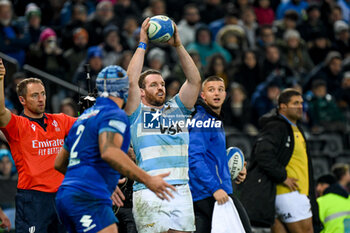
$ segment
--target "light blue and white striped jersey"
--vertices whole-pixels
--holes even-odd
[[[170,184],[188,184],[188,150],[189,138],[188,131],[184,124],[187,120],[194,109],[188,110],[181,101],[178,94],[172,99],[165,103],[162,109],[155,109],[141,103],[135,112],[129,118],[130,122],[131,140],[136,156],[136,161],[137,165],[151,175],[156,175],[170,171],[170,175],[164,179]],[[134,187],[134,191],[147,188],[144,184],[135,182]]]

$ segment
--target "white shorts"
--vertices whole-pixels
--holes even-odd
[[[171,191],[174,197],[175,198],[170,198],[170,201],[159,199],[153,192],[148,189],[139,190],[133,193],[133,214],[138,232],[141,233],[154,233],[165,232],[171,229],[181,231],[195,231],[195,222],[192,198],[188,184],[185,185],[175,185],[177,192]]]
[[[290,193],[282,194],[276,196],[275,205],[276,212],[277,218],[279,218],[282,222],[287,223],[291,223],[303,220],[312,217],[311,205],[309,199],[306,195],[302,194],[301,194],[297,191],[295,191]]]

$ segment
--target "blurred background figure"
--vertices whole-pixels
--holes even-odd
[[[229,86],[228,96],[226,100],[223,105],[224,117],[224,121],[225,127],[230,127],[230,130],[234,130],[238,132],[242,132],[246,134],[254,136],[258,132],[255,126],[251,122],[251,118],[252,114],[250,102],[248,98],[242,85],[235,83],[231,83],[230,88]]]
[[[74,117],[78,117],[78,110],[77,106],[75,102],[72,98],[66,98],[62,100],[60,106],[60,113],[63,113],[69,116]]]
[[[323,196],[325,190],[329,187],[337,182],[337,181],[334,175],[332,174],[325,174],[327,175],[323,175],[317,179],[316,184],[316,193],[317,197]]]

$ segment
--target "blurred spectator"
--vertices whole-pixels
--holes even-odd
[[[86,60],[81,63],[76,72],[73,79],[73,83],[80,87],[81,88],[89,92],[88,87],[87,81],[86,79],[87,75],[84,68],[85,63],[90,65],[90,81],[91,91],[95,88],[95,82],[98,74],[102,69],[103,67],[102,62],[103,56],[101,48],[98,46],[93,46],[88,48],[88,50]]]
[[[123,40],[125,40],[125,42],[124,44],[130,49],[135,49],[137,45],[138,45],[136,40],[134,38],[134,33],[138,28],[138,22],[136,17],[132,16],[128,16],[124,21],[124,25],[122,27],[123,31],[122,29],[121,35]]]
[[[349,164],[341,164],[335,164],[332,168],[332,173],[335,175],[337,182],[325,190],[324,195],[318,198],[317,200],[319,207],[319,217],[324,227],[323,232],[336,232],[343,233],[349,232],[350,228],[349,223],[350,213],[349,215],[350,203],[349,191],[347,190],[347,186],[350,182]]]
[[[204,78],[207,78],[211,76],[216,76],[221,77],[224,81],[225,87],[227,87],[229,82],[229,75],[227,72],[227,64],[224,58],[221,54],[215,54],[211,56],[209,62],[207,66],[207,69],[204,75]]]
[[[340,53],[335,51],[330,51],[327,55],[323,63],[320,64],[312,70],[303,82],[303,89],[306,91],[311,89],[311,85],[313,81],[313,80],[320,79],[324,80],[327,84],[327,88],[328,92],[332,95],[335,95],[339,88],[342,76],[341,77],[342,63],[342,58]]]
[[[281,91],[280,87],[278,82],[273,81],[269,81],[271,82],[265,82],[260,84],[256,89],[251,99],[252,110],[252,114],[253,118],[252,121],[257,127],[258,125],[258,119],[266,113],[267,113],[271,110],[277,107],[277,99]]]
[[[288,29],[284,34],[284,42],[281,47],[281,53],[283,58],[287,63],[287,65],[297,73],[300,77],[304,77],[308,72],[310,72],[314,65],[308,53],[306,44],[300,37],[299,31],[292,29]]]
[[[71,82],[74,76],[74,74],[82,61],[85,59],[87,51],[88,38],[88,34],[86,30],[83,28],[78,28],[74,30],[73,35],[73,47],[64,52],[63,56],[68,62],[69,60],[69,69],[67,75],[67,80]]]
[[[122,54],[118,61],[117,61],[116,65],[120,66],[121,67],[125,70],[127,70],[128,67],[133,54],[132,51],[128,50],[124,50]]]
[[[301,18],[304,18],[305,14],[305,10],[307,9],[308,5],[309,4],[305,1],[301,0],[289,0],[285,2],[281,2],[277,9],[276,14],[276,19],[282,19],[286,11],[290,10],[294,10],[298,13]]]
[[[268,25],[272,25],[275,18],[275,14],[273,10],[270,6],[270,0],[257,0],[257,6],[255,7],[254,8],[255,13],[257,22],[260,26],[267,24]]]
[[[335,40],[333,45],[334,49],[341,53],[344,58],[346,54],[350,52],[350,40],[349,25],[343,21],[339,20],[334,23],[334,32]]]
[[[74,14],[79,14],[79,10],[81,14],[82,5],[86,10],[86,14],[88,15],[94,12],[95,12],[95,2],[92,0],[68,0],[67,2],[66,0],[60,12],[60,24],[61,26],[65,26],[67,24],[71,21],[73,21],[74,15]],[[77,5],[79,5],[79,8],[76,8]],[[78,15],[74,16],[76,17]]]
[[[108,25],[110,26],[105,27],[103,32],[104,38],[104,43],[101,45],[103,57],[103,66],[115,65],[121,54],[123,50],[124,49],[120,39],[119,30],[117,26],[113,25]]]
[[[326,29],[321,19],[321,14],[319,6],[315,4],[311,4],[306,10],[307,14],[307,19],[303,21],[299,27],[298,26],[298,30],[300,33],[302,38],[307,42],[313,39],[313,37],[312,36],[314,32],[323,31],[323,33]]]
[[[29,51],[27,60],[28,64],[33,66],[55,76],[62,79],[66,79],[66,72],[69,66],[68,61],[63,58],[62,49],[59,47],[56,33],[50,28],[45,28],[40,35],[39,42],[35,45],[31,46]]]
[[[4,143],[1,147],[0,152],[0,179],[4,179],[6,180],[11,179],[16,180],[18,176],[14,162],[10,151]]]
[[[226,61],[229,62],[231,61],[231,56],[229,52],[219,45],[214,41],[212,41],[211,34],[210,30],[205,26],[201,26],[196,30],[195,41],[195,42],[189,44],[186,49],[189,51],[193,50],[198,52],[200,56],[202,65],[205,67],[207,63],[210,56],[216,53],[220,53],[224,56]]]
[[[238,1],[234,1],[234,7],[240,12],[244,12],[247,8],[251,8],[251,1],[249,0],[236,0]]]
[[[310,57],[315,65],[317,65],[324,61],[324,59],[331,50],[331,42],[328,38],[326,33],[323,31],[319,31],[312,34],[311,33],[311,38],[312,38],[309,42],[309,50],[308,50]]]
[[[316,182],[316,196],[318,197],[323,196],[325,190],[329,187],[337,182],[336,178],[331,174],[327,174],[319,177]]]
[[[337,0],[336,4],[341,8],[343,17],[343,20],[347,22],[350,22],[350,10],[349,1],[347,0]]]
[[[202,81],[204,78],[204,66],[202,65],[199,53],[196,51],[193,50],[188,52],[194,62],[197,68],[200,73],[201,78],[202,76]],[[186,77],[183,71],[179,62],[175,65],[175,66],[173,70],[173,76],[174,76],[180,81],[181,85],[186,81]]]
[[[263,26],[259,27],[259,35],[257,39],[257,48],[259,51],[260,55],[264,55],[265,54],[265,50],[267,46],[272,45],[275,43],[276,39],[275,40],[275,35],[273,29],[271,25],[261,25]]]
[[[260,65],[261,69],[262,77],[261,75],[262,80],[260,81],[264,81],[270,76],[282,77],[283,79],[283,83],[285,83],[287,78],[294,76],[294,74],[293,70],[289,68],[287,64],[286,64],[282,61],[279,48],[275,45],[270,45],[266,47],[265,53],[265,57],[261,63]]]
[[[67,49],[73,47],[73,33],[75,29],[80,28],[85,28],[85,25],[87,21],[87,11],[86,6],[78,3],[74,5],[71,20],[63,27],[62,32],[62,36],[61,44],[62,48],[66,50]]]
[[[170,69],[167,63],[167,59],[166,54],[162,49],[155,47],[150,50],[147,55],[147,63],[149,68],[152,69],[160,71],[162,73],[162,77],[163,77],[165,81],[169,76],[171,73]]]
[[[340,89],[337,91],[336,96],[338,105],[341,109],[349,111],[350,109],[350,71],[348,71],[344,73],[343,76]]]
[[[195,35],[196,27],[197,27],[200,20],[200,17],[198,7],[194,4],[186,4],[184,8],[184,14],[177,26],[181,39],[182,42],[185,47],[189,44],[195,41]]]
[[[208,24],[218,19],[223,18],[221,17],[225,15],[225,9],[223,5],[221,0],[205,0],[203,4],[200,5],[200,13],[201,21],[205,23],[206,24]]]
[[[25,16],[26,18],[26,26],[25,30],[29,33],[30,39],[30,44],[34,44],[38,42],[39,40],[40,35],[43,29],[43,27],[41,25],[41,11],[39,7],[34,3],[31,3],[26,6]]]
[[[166,96],[166,100],[169,100],[175,96],[179,92],[181,85],[180,81],[175,77],[169,77],[165,80]]]
[[[242,13],[242,22],[243,22],[241,26],[243,27],[248,43],[248,47],[251,49],[255,49],[256,47],[256,32],[259,27],[257,23],[256,22],[256,17],[253,8],[249,8],[251,7],[244,9]]]
[[[144,18],[147,17],[151,17],[157,15],[167,15],[166,10],[166,2],[163,0],[150,0],[149,2],[149,6],[144,10],[142,14]]]
[[[88,32],[89,36],[89,46],[97,45],[103,42],[104,40],[104,36],[103,32],[104,28],[110,24],[112,24],[114,20],[114,16],[113,5],[111,2],[107,1],[102,1],[97,4],[96,9],[91,19],[87,23],[86,28]]]
[[[334,25],[336,21],[343,20],[343,16],[341,8],[337,5],[332,5],[330,14],[327,14],[327,18],[328,16],[325,26],[326,24],[327,30],[327,34],[328,38],[332,41],[334,41]]]
[[[299,16],[297,12],[293,10],[289,10],[285,12],[283,19],[275,21],[274,26],[276,27],[277,31],[275,34],[277,38],[282,40],[284,39],[283,36],[286,31],[290,29],[296,30],[297,29],[297,25],[299,20]]]
[[[228,8],[225,13],[224,17],[214,21],[209,24],[209,28],[212,34],[212,40],[215,40],[220,29],[228,25],[238,25],[240,18],[238,11],[236,9],[232,9]]]
[[[16,90],[17,84],[21,82],[22,80],[26,78],[26,77],[25,73],[21,72],[17,72],[11,77],[11,81],[10,85],[7,86],[5,90],[5,96],[9,99],[7,100],[11,101],[14,106],[15,110],[16,108],[17,115],[21,113],[23,111],[23,107],[18,98],[18,96]]]
[[[240,84],[233,82],[235,83],[231,83],[229,90],[229,94],[226,100],[223,105],[224,121],[225,127],[232,127],[240,132],[246,133],[250,135],[257,135],[257,130],[251,123],[251,117],[252,115],[251,106],[244,89]]]
[[[235,66],[240,63],[241,58],[242,56],[243,50],[248,48],[248,43],[246,38],[245,33],[242,27],[237,25],[227,25],[220,29],[220,30],[217,35],[216,42],[221,46],[227,51],[228,51],[231,56],[231,61],[230,66]]]
[[[63,113],[69,116],[74,117],[78,117],[78,109],[76,104],[73,99],[69,98],[68,98],[61,100],[60,109],[59,113]]]
[[[29,34],[24,32],[24,30],[18,26],[14,24],[13,18],[12,5],[10,1],[6,0],[2,0],[0,3],[0,51],[17,60],[21,67],[25,61],[25,51],[29,45],[30,41]]]
[[[252,96],[258,84],[262,81],[260,68],[258,65],[256,54],[255,52],[251,50],[246,50],[248,51],[245,51],[242,57],[242,64],[239,68],[237,72],[235,73],[234,77],[230,77],[230,82],[234,81],[239,83],[243,86],[246,91],[247,98],[250,99]]]
[[[312,95],[308,95],[306,99],[308,104],[308,112],[310,120],[310,124],[312,132],[319,133],[325,131],[339,131],[344,128],[344,117],[336,104],[335,100],[333,96],[327,93],[327,83],[323,80],[314,80],[312,84]]]
[[[118,0],[116,4],[114,6],[114,13],[116,17],[116,22],[118,23],[118,27],[121,28],[123,28],[123,24],[125,27],[126,21],[126,20],[133,19],[137,20],[136,21],[136,25],[141,19],[141,13],[138,7],[135,2],[136,1],[128,0]]]

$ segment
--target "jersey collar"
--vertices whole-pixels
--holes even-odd
[[[47,124],[45,123],[45,119],[47,119],[47,117],[45,113],[44,113],[42,118],[32,118],[24,114],[24,111],[21,111],[23,112],[19,115],[25,117],[31,121],[37,122],[36,123],[40,126],[46,131]]]

